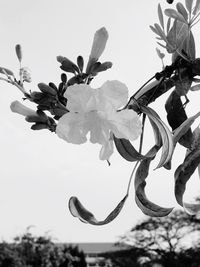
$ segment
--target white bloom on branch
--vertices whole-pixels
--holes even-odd
[[[10,107],[12,112],[17,113],[26,117],[27,116],[37,116],[37,115],[36,111],[32,110],[31,108],[27,107],[19,102],[20,101],[15,101],[11,103]]]
[[[92,89],[89,85],[83,84],[78,84],[69,86],[64,96],[68,99],[67,108],[70,112],[66,113],[59,119],[56,132],[59,137],[70,143],[77,144],[82,144],[86,142],[88,133],[90,134],[90,142],[102,145],[101,151],[99,156],[101,160],[108,160],[113,152],[113,146],[112,133],[118,138],[123,138],[131,140],[135,140],[140,135],[142,130],[142,126],[137,113],[132,110],[123,110],[119,111],[119,109],[126,105],[128,98],[128,90],[125,84],[118,81],[107,81],[98,89]]]

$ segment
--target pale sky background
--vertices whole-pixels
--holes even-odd
[[[111,157],[111,167],[98,159],[100,146],[89,144],[78,146],[67,143],[48,131],[32,131],[29,124],[20,116],[11,112],[10,103],[15,100],[21,100],[23,94],[14,87],[1,81],[0,86],[1,95],[0,100],[0,158],[1,162],[0,173],[0,239],[10,240],[15,236],[24,232],[27,226],[34,225],[33,233],[42,234],[50,230],[50,234],[60,242],[115,241],[138,221],[145,217],[135,204],[133,183],[130,196],[122,211],[115,221],[105,226],[97,227],[82,223],[71,215],[68,209],[68,199],[73,195],[78,196],[84,206],[94,213],[98,219],[104,219],[123,197],[126,191],[133,164],[122,159],[117,152]],[[157,5],[160,1],[162,6],[166,7],[165,1],[148,0],[88,0],[82,1],[56,0],[30,0],[4,1],[0,0],[1,5],[0,14],[0,34],[1,38],[0,49],[0,66],[12,69],[17,75],[18,69],[18,62],[13,49],[18,42],[23,46],[23,66],[27,66],[31,69],[33,82],[27,85],[27,90],[37,90],[37,83],[50,81],[59,84],[61,72],[55,56],[62,55],[76,61],[77,55],[82,55],[87,62],[95,31],[103,26],[107,28],[109,35],[107,46],[101,60],[114,62],[112,69],[98,76],[91,85],[95,88],[99,86],[107,80],[119,80],[127,84],[131,96],[146,80],[162,69],[161,62],[155,53],[156,44],[155,37],[148,26],[158,21],[157,14]],[[176,206],[173,190],[173,171],[183,161],[185,150],[179,149],[174,156],[175,160],[173,168],[170,172],[163,169],[152,171],[147,181],[147,194],[151,200],[165,207]],[[196,173],[187,187],[187,195],[190,200],[199,194],[200,184]],[[189,93],[190,103],[187,108],[190,115],[200,110],[197,93]],[[152,105],[156,109],[165,121],[164,101]],[[195,38],[199,44],[200,30],[200,25],[196,25],[195,30]],[[147,131],[146,138],[146,145],[152,146],[154,141]],[[170,57],[164,62],[170,65]],[[199,47],[196,54],[200,55]]]

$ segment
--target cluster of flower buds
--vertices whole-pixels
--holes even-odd
[[[94,77],[95,76],[100,72],[106,71],[108,69],[112,67],[112,62],[108,61],[101,63],[99,59],[105,48],[107,42],[108,36],[107,30],[104,27],[100,29],[95,33],[91,51],[85,72],[83,71],[84,67],[84,60],[82,56],[78,56],[77,59],[77,64],[76,64],[67,58],[62,56],[57,56],[57,61],[61,64],[60,68],[65,71],[74,74],[74,76],[68,80],[67,85],[68,86],[76,84],[86,83],[89,84]]]

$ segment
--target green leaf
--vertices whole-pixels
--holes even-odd
[[[158,5],[158,15],[160,23],[163,29],[164,29],[164,23],[163,14],[160,3]]]
[[[196,4],[193,11],[193,15],[197,15],[200,9],[200,0],[197,0],[196,3]]]
[[[182,22],[187,23],[187,22],[183,16],[181,15],[183,14],[178,13],[176,10],[172,9],[165,9],[165,11],[164,11],[166,16],[167,16],[174,19]]]
[[[169,32],[171,24],[171,18],[169,16],[167,23],[167,34]]]
[[[200,113],[199,111],[196,115],[192,116],[184,121],[174,132],[173,139],[174,143],[174,147],[176,144],[183,135],[189,130],[191,126],[194,122],[200,115]]]
[[[52,95],[53,96],[55,96],[57,94],[57,90],[54,88],[44,83],[39,83],[38,85],[38,89],[39,88],[41,92]]]
[[[185,0],[185,4],[187,9],[189,13],[190,14],[191,14],[193,2],[193,0]]]
[[[115,219],[118,215],[122,209],[126,200],[128,196],[127,194],[119,203],[113,211],[107,216],[105,220],[99,221],[95,218],[93,214],[84,207],[78,199],[77,197],[71,197],[69,201],[69,209],[72,215],[75,217],[79,218],[82,222],[87,223],[94,225],[104,225],[109,223]]]
[[[159,164],[158,164],[157,168],[159,168],[166,164],[171,159],[174,149],[173,141],[171,132],[170,131],[163,121],[159,118],[158,114],[152,109],[148,107],[141,107],[142,112],[146,114],[150,120],[151,119],[154,123],[155,127],[158,129],[161,136],[162,142],[162,152]]]
[[[154,26],[159,36],[165,41],[167,41],[164,31],[162,30],[159,24],[155,23]]]
[[[152,31],[156,34],[160,36],[160,35],[156,28],[150,25],[151,26],[149,26]]]
[[[189,89],[192,91],[199,91],[200,89],[200,84],[198,84],[193,86]]]
[[[122,157],[128,161],[132,162],[140,160],[146,158],[146,157],[139,153],[133,146],[129,140],[116,138],[117,137],[113,136],[114,142],[117,149],[117,150]]]
[[[177,10],[184,18],[186,22],[188,19],[188,14],[185,8],[182,3],[178,2],[176,5]]]
[[[182,206],[184,206],[183,199],[183,195],[185,191],[186,187],[186,184],[200,163],[200,130],[197,126],[193,134],[194,136],[194,142],[193,142],[191,151],[188,152],[186,156],[183,163],[176,169],[175,174],[175,196],[178,204]]]
[[[2,67],[0,67],[0,73],[7,75],[14,76],[14,73],[10,70],[6,68]]]
[[[150,201],[147,197],[145,193],[145,189],[146,183],[145,181],[148,176],[150,164],[153,159],[153,157],[151,158],[142,160],[136,172],[135,179],[135,199],[136,203],[138,206],[143,212],[145,214],[149,216],[156,217],[160,217],[168,215],[173,209],[174,208],[165,208],[158,205]],[[152,156],[156,154],[158,150],[158,146],[154,146],[149,152]]]

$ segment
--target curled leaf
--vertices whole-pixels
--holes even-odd
[[[177,201],[179,205],[183,206],[184,205],[183,200],[183,195],[185,191],[186,187],[186,184],[200,163],[200,129],[196,128],[194,132],[194,140],[192,145],[192,149],[187,154],[183,163],[176,169],[175,174],[175,196]]]
[[[187,133],[191,126],[194,122],[200,115],[200,113],[199,111],[196,115],[192,116],[184,121],[174,132],[173,138],[174,142],[174,146],[178,142],[181,137]]]
[[[142,160],[136,172],[135,179],[135,199],[136,203],[141,210],[142,210],[144,214],[149,215],[147,216],[158,217],[166,216],[174,209],[172,208],[165,208],[158,205],[150,201],[147,197],[145,193],[145,189],[146,183],[145,181],[148,175],[149,171],[150,164],[152,160],[157,152],[159,148],[155,146],[148,152],[150,153],[152,157],[147,159]]]
[[[128,196],[127,194],[119,203],[113,211],[107,216],[105,220],[99,221],[95,218],[93,214],[84,207],[78,199],[78,198],[74,196],[70,198],[68,205],[70,211],[73,216],[79,218],[82,222],[87,223],[94,225],[104,225],[109,223],[115,219],[118,215],[122,209],[126,200]]]
[[[171,159],[174,149],[173,141],[171,132],[170,131],[163,121],[159,118],[158,114],[152,109],[148,107],[141,107],[142,112],[146,114],[154,123],[155,127],[157,127],[158,131],[159,131],[162,141],[162,152],[160,161],[157,167],[158,168],[162,167],[163,166]]]
[[[134,147],[129,140],[116,138],[114,135],[114,142],[117,149],[117,150],[122,157],[128,161],[132,162],[140,160],[146,158],[146,157],[139,153]]]

